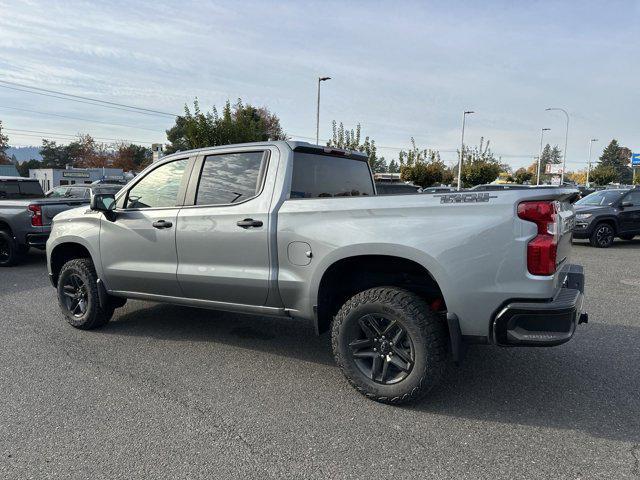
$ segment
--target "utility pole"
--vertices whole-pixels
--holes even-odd
[[[476,113],[473,111],[464,111],[463,114],[462,131],[461,146],[459,163],[458,167],[457,190],[460,191],[461,189],[461,174],[463,161],[464,149],[464,135],[465,131],[466,115]]]
[[[589,188],[590,186],[590,175],[591,165],[592,147],[593,143],[598,141],[598,139],[591,139],[589,143],[588,167],[586,181],[586,187]]]
[[[316,121],[317,125],[316,130],[316,143],[318,146],[319,142],[319,134],[320,112],[320,86],[321,82],[326,81],[331,79],[331,77],[319,77],[318,79],[317,92],[317,116]]]
[[[542,128],[541,131],[540,149],[538,158],[537,173],[536,185],[540,185],[541,164],[541,158],[543,150],[543,141],[544,133],[545,131],[549,131],[552,129],[548,128]]]
[[[563,154],[563,167],[561,175],[560,185],[562,186],[564,181],[564,176],[566,168],[567,142],[568,144],[569,121],[569,115],[566,110],[562,108],[551,107],[546,109],[546,111],[562,111],[566,118],[565,144]]]

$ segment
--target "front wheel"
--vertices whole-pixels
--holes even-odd
[[[431,311],[424,300],[412,292],[390,287],[367,290],[356,295],[347,301],[335,317],[332,329],[332,343],[335,360],[350,383],[362,394],[378,402],[399,404],[414,400],[426,394],[440,381],[446,366],[447,336],[443,320]]]
[[[608,223],[598,223],[595,228],[593,232],[590,237],[590,244],[595,247],[600,248],[607,248],[612,245],[614,240],[615,234],[613,227]]]
[[[78,329],[91,329],[107,324],[114,312],[114,307],[101,308],[99,300],[97,282],[97,275],[90,259],[83,258],[69,261],[63,265],[59,275],[57,291],[59,305],[68,323]]]

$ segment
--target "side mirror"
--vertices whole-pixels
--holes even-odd
[[[625,202],[621,202],[620,207],[624,208],[627,207],[631,207],[635,205],[633,203],[628,201],[623,201]]]
[[[115,214],[114,210],[116,205],[115,198],[114,194],[95,194],[90,201],[90,210],[96,211],[104,213],[107,219],[111,221],[115,220]]]

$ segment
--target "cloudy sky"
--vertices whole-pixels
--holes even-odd
[[[572,170],[585,166],[589,138],[599,137],[601,147],[613,137],[636,151],[640,150],[640,1],[511,2],[367,2],[349,1],[211,2],[182,0],[178,2],[107,1],[97,2],[0,0],[0,80],[177,114],[197,95],[202,106],[221,105],[228,97],[270,107],[280,118],[285,131],[293,138],[315,137],[316,78],[321,74],[334,78],[322,86],[321,138],[328,138],[333,118],[350,126],[361,123],[364,133],[374,138],[388,159],[397,155],[396,147],[406,147],[412,135],[420,147],[440,148],[446,161],[453,162],[459,142],[462,110],[477,111],[468,121],[466,143],[477,143],[481,136],[490,139],[493,150],[514,167],[528,164],[538,152],[541,127],[551,128],[547,138],[553,144],[564,145],[564,118],[560,112],[544,112],[545,107],[564,107],[571,114],[568,161]],[[138,114],[19,91],[20,86],[0,85],[0,117],[14,145],[39,145],[43,136],[65,141],[80,131],[100,137],[152,143],[165,141],[164,130],[172,124],[170,116]]]

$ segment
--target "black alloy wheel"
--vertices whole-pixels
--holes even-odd
[[[591,244],[596,247],[601,248],[608,248],[613,244],[615,233],[611,225],[607,223],[602,223],[597,225],[591,237]]]
[[[357,327],[352,330],[349,345],[354,363],[365,376],[377,383],[385,385],[392,385],[405,379],[411,372],[415,362],[413,343],[409,334],[399,321],[377,314],[368,314],[361,317],[357,323]]]
[[[73,273],[65,278],[62,288],[64,297],[64,304],[70,314],[77,318],[82,318],[87,311],[88,305],[88,290],[86,285],[80,275]]]

